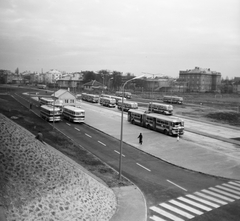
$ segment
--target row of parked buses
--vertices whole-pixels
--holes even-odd
[[[164,96],[163,98],[163,102],[167,103],[182,104],[183,104],[183,97],[173,96]]]

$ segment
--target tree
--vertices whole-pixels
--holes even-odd
[[[19,69],[18,67],[15,71],[15,74],[19,75]]]
[[[82,72],[83,74],[83,84],[84,84],[93,80],[96,80],[96,73],[92,71],[86,71]]]
[[[121,72],[113,71],[112,75],[113,81],[112,80],[112,85],[115,90],[119,90],[120,86],[121,88],[122,80],[122,74]]]

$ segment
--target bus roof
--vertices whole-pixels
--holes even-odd
[[[49,97],[40,97],[40,101],[41,100],[53,101],[55,100]]]
[[[167,106],[171,106],[173,105],[166,104],[155,102],[149,102],[149,106],[151,104],[156,105]]]
[[[171,116],[166,116],[161,114],[153,113],[149,113],[145,115],[152,117],[153,117],[155,118],[164,120],[174,122],[182,122],[183,120],[177,117]]]
[[[60,108],[59,107],[55,107],[51,105],[41,105],[41,108],[51,111],[60,111]]]
[[[82,109],[74,106],[65,106],[62,108],[66,109],[79,112],[84,112],[86,111]]]

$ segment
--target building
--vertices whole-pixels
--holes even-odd
[[[187,84],[187,91],[192,92],[215,92],[220,90],[221,80],[221,72],[211,71],[210,68],[205,69],[203,68],[195,67],[195,68],[191,70],[181,71],[179,73],[179,81],[182,82],[186,82]]]
[[[57,103],[61,103],[64,106],[76,106],[76,97],[70,92],[67,90],[61,89],[57,91],[51,95],[53,99],[55,99]]]
[[[61,76],[63,77],[57,80],[58,87],[63,88],[75,88],[79,86],[83,80],[83,73],[77,72],[75,73],[70,74],[63,76]]]
[[[83,88],[86,90],[91,91],[95,89],[97,89],[104,90],[108,88],[101,83],[95,80],[91,80],[93,81],[88,82],[84,84],[83,83]]]

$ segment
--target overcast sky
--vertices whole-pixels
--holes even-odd
[[[180,70],[192,69],[197,66],[203,68],[209,68],[214,71],[221,72],[224,78],[228,76],[230,78],[240,76],[240,0],[234,0],[99,0],[0,0],[0,69],[15,71],[18,66],[21,73],[25,70],[43,72],[53,69],[70,72],[90,70],[95,71],[106,69],[111,71],[130,72],[137,76],[145,72],[150,73],[149,77],[165,75],[178,78]]]

